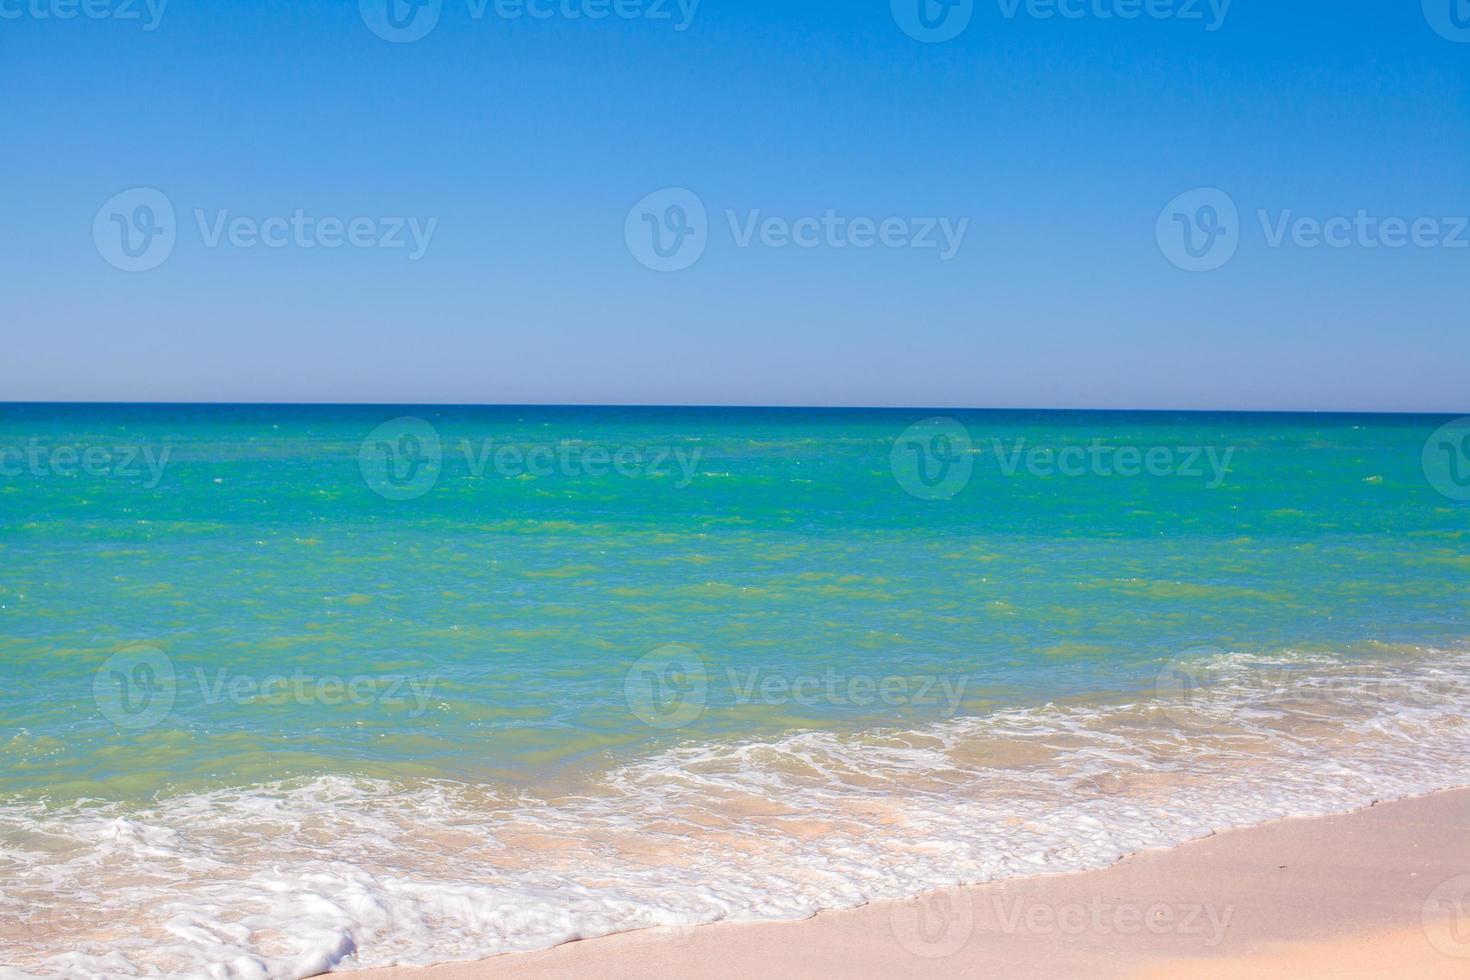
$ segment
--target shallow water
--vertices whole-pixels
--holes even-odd
[[[301,976],[323,969],[472,957],[648,925],[798,916],[963,881],[1103,865],[1123,853],[1292,813],[1333,812],[1467,780],[1467,510],[1423,464],[1426,439],[1446,420],[1426,417],[973,412],[905,432],[930,412],[800,410],[0,406],[0,740],[0,951],[27,974]],[[1029,451],[1073,447],[1077,476]]]

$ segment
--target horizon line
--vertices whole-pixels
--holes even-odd
[[[472,409],[484,408],[507,409],[693,409],[716,410],[809,411],[980,412],[1053,412],[1274,415],[1361,416],[1453,416],[1470,414],[1469,410],[1259,408],[1089,407],[1027,406],[747,404],[690,403],[465,402],[373,401],[171,401],[94,399],[72,400],[29,399],[25,400],[0,400],[0,406],[125,406],[195,408],[264,407],[297,408]]]

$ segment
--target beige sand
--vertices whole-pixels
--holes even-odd
[[[1331,818],[1285,821],[1130,857],[1103,871],[1026,879],[935,893],[914,901],[876,904],[790,923],[723,923],[686,930],[650,930],[567,944],[552,950],[428,968],[363,971],[359,980],[482,980],[486,978],[757,977],[953,977],[1058,978],[1131,977],[1157,979],[1281,977],[1470,978],[1470,790],[1454,790]]]

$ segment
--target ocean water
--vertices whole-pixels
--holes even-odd
[[[1469,781],[1470,427],[1432,416],[692,409],[0,405],[0,976],[300,977],[331,969],[472,958],[631,929],[735,919],[792,918],[962,882],[1102,866],[1123,854],[1288,815],[1334,812]]]

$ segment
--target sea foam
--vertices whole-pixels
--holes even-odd
[[[780,739],[682,745],[540,796],[503,787],[432,781],[408,785],[341,776],[172,797],[142,808],[87,801],[61,806],[15,800],[0,806],[0,914],[1,977],[165,976],[295,978],[332,970],[470,959],[651,926],[687,926],[720,920],[789,919],[962,883],[1102,867],[1126,854],[1284,817],[1324,814],[1470,782],[1470,653],[1456,649],[1369,662],[1307,654],[1266,657],[1235,654],[1170,665],[1155,692],[1106,704],[1054,704],[957,719],[912,731],[797,732]]]

